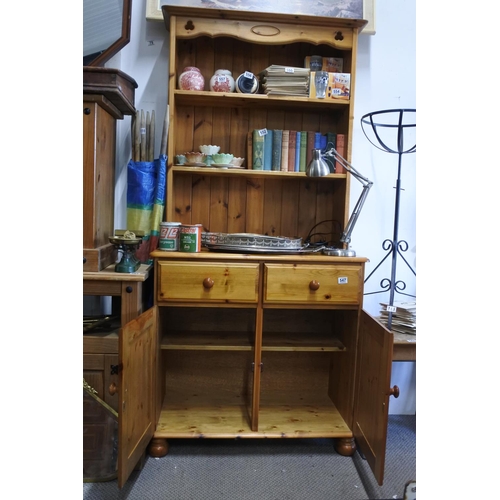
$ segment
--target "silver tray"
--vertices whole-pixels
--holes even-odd
[[[204,245],[210,250],[241,253],[262,253],[285,254],[291,254],[314,253],[319,252],[325,247],[317,247],[319,248],[309,247],[305,246],[300,248],[295,249],[275,248],[261,248],[249,246],[226,245],[208,244]]]
[[[302,238],[274,237],[265,235],[249,233],[216,233],[204,232],[201,236],[201,241],[202,245],[213,249],[215,245],[221,249],[248,252],[251,250],[292,250],[296,252],[302,248]]]

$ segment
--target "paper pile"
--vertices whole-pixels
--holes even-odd
[[[291,67],[278,65],[271,65],[259,74],[262,88],[266,94],[271,95],[303,96],[308,98],[309,92],[309,84],[310,68]]]
[[[381,302],[381,311],[380,322],[386,325],[388,324],[389,315],[392,311],[391,331],[399,333],[410,334],[416,335],[416,301],[394,301],[393,307],[386,302]]]

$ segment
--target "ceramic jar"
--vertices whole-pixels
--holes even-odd
[[[232,72],[226,69],[218,69],[210,79],[210,90],[216,92],[233,92],[235,89],[235,82],[233,77]]]
[[[243,72],[236,80],[235,85],[237,93],[249,93],[254,94],[258,92],[259,86],[259,82],[257,78],[250,72]]]
[[[203,91],[205,84],[205,80],[199,69],[195,67],[185,67],[179,77],[178,80],[179,89],[184,90]]]

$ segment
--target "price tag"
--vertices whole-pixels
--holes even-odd
[[[341,89],[339,88],[335,88],[331,89],[332,96],[333,95],[341,95]]]
[[[346,277],[339,277],[338,280],[338,284],[347,284],[348,282],[348,278]]]
[[[244,78],[251,79],[253,79],[254,76],[253,73],[246,71],[243,74]]]
[[[286,72],[284,73],[294,73],[294,68],[292,67],[285,67],[284,71]]]
[[[388,305],[386,308],[388,312],[396,312],[397,308],[398,307],[394,306]]]
[[[217,81],[217,82],[221,83],[225,83],[227,80],[227,76],[225,75],[218,75],[216,79]]]
[[[263,136],[267,135],[268,132],[266,128],[262,129],[261,128],[258,132],[259,136]]]

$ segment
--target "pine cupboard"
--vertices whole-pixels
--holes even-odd
[[[168,454],[168,440],[178,438],[332,438],[338,453],[351,456],[359,445],[380,485],[383,481],[389,398],[399,390],[390,387],[393,335],[363,310],[363,286],[366,257],[339,258],[318,254],[241,254],[205,251],[197,253],[154,251],[154,306],[122,328],[119,341],[119,484],[121,488],[146,448],[152,456],[160,457]],[[245,157],[248,132],[259,127],[344,132],[347,146],[346,155],[350,160],[355,79],[357,36],[365,21],[163,6],[163,13],[170,38],[169,125],[166,221],[202,224],[208,232],[240,232],[307,237],[313,225],[329,219],[333,233],[348,220],[349,176],[333,173],[324,178],[309,179],[302,173],[266,172],[178,167],[172,163],[176,154],[197,149],[200,144],[219,144],[222,151]],[[351,73],[351,100],[335,102],[314,100],[304,97],[271,97],[264,95],[213,93],[208,90],[208,80],[217,68],[229,68],[235,76],[247,70],[255,74],[271,64],[302,66],[306,56],[314,54],[344,58],[344,71]],[[207,89],[198,92],[178,90],[176,79],[185,66],[199,66],[205,77]]]

